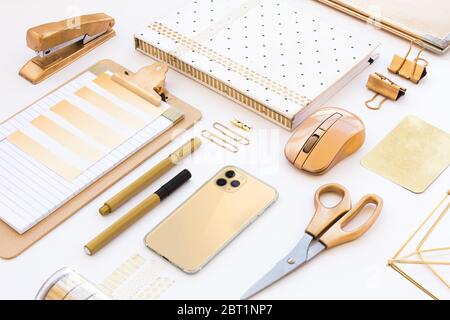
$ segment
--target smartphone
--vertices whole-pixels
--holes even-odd
[[[278,199],[278,193],[274,188],[235,166],[227,166],[221,170],[201,187],[172,213],[144,237],[146,246],[182,270],[187,273],[195,273],[200,270],[240,233],[247,227],[271,205]]]

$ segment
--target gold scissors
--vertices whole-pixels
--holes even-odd
[[[312,259],[324,250],[332,248],[357,239],[369,230],[373,225],[379,216],[383,205],[383,200],[379,196],[371,194],[364,196],[353,208],[349,192],[343,185],[335,184],[328,184],[321,187],[316,191],[314,200],[316,211],[311,221],[306,229],[303,237],[289,254],[279,262],[255,284],[245,292],[241,299],[247,299],[271,285]],[[374,204],[374,209],[367,221],[358,227],[350,231],[344,231],[344,229],[368,204]],[[337,194],[342,198],[338,204],[333,207],[326,207],[320,200],[321,196],[327,193],[333,193]]]

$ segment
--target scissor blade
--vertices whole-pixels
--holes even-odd
[[[315,242],[317,243],[312,244],[309,248],[306,261],[310,261],[312,259],[327,248],[327,247],[320,242]]]
[[[308,248],[313,239],[312,235],[306,234],[304,236],[296,246],[285,258],[280,261],[267,273],[257,282],[245,292],[241,299],[244,300],[249,298],[261,291],[282,278],[296,269],[300,266],[307,261]]]

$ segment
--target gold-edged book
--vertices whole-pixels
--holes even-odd
[[[439,54],[442,54],[448,51],[450,47],[450,22],[448,15],[450,8],[450,2],[446,0],[420,1],[396,0],[315,0],[342,12],[368,23],[407,40],[421,43],[426,49]]]

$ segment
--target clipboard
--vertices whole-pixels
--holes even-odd
[[[7,259],[12,259],[18,256],[74,214],[121,179],[188,129],[201,119],[201,115],[200,111],[183,101],[174,96],[169,92],[164,92],[167,98],[166,102],[172,106],[176,107],[184,113],[184,118],[162,134],[157,138],[146,145],[108,173],[85,189],[80,193],[48,216],[28,231],[21,235],[15,231],[4,222],[0,220],[0,258]],[[98,63],[106,66],[111,70],[118,74],[133,74],[133,72],[111,60],[103,60]],[[66,84],[72,81],[88,70],[86,70],[81,73],[56,89],[48,94],[53,93]]]

